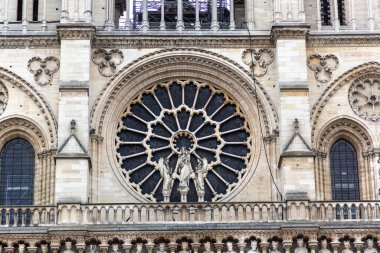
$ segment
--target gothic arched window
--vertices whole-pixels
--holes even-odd
[[[360,199],[359,186],[358,170],[357,153],[353,145],[348,141],[344,139],[340,139],[335,142],[330,151],[330,169],[331,173],[332,195],[332,200],[356,200]]]
[[[33,205],[34,187],[35,157],[35,153],[31,144],[23,139],[17,138],[8,142],[3,148],[0,155],[1,162],[0,163],[0,205]]]
[[[332,8],[334,7],[330,4],[330,0],[322,0],[321,3],[321,14],[322,24],[325,25],[331,25],[332,23],[331,13],[334,12]],[[345,0],[339,0],[337,1],[338,5],[338,17],[341,25],[345,25],[346,24],[345,9]]]

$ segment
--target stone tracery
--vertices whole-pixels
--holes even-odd
[[[355,113],[361,117],[368,120],[376,121],[380,119],[380,75],[376,74],[367,74],[357,78],[353,81],[349,90],[349,101],[352,108]]]
[[[173,81],[153,86],[139,95],[130,103],[119,124],[117,143],[119,163],[125,176],[134,189],[149,199],[159,201],[179,200],[176,188],[180,191],[182,201],[186,202],[188,196],[190,201],[216,200],[232,190],[243,176],[250,159],[250,151],[252,147],[250,134],[251,130],[238,105],[227,95],[220,90],[210,85],[193,81]]]

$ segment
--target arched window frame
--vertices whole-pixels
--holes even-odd
[[[316,161],[316,190],[318,199],[327,201],[332,200],[331,175],[330,168],[330,156],[329,152],[336,141],[340,139],[344,139],[350,142],[356,150],[357,156],[360,200],[371,200],[376,198],[377,192],[374,178],[374,169],[370,167],[370,165],[374,158],[373,149],[373,142],[371,137],[365,127],[360,123],[355,120],[340,117],[342,118],[330,121],[323,126],[316,137],[315,148],[317,154]]]
[[[31,205],[34,203],[34,199],[35,161],[35,151],[32,145],[26,140],[22,138],[14,138],[6,143],[2,148],[0,154],[0,191],[1,189],[0,198],[0,204],[5,205]],[[22,169],[15,171],[15,163],[18,163],[18,159],[22,159],[18,167]],[[14,145],[21,146],[21,149],[15,149]],[[6,190],[10,187],[9,191]],[[16,153],[20,152],[20,154]]]
[[[341,138],[336,141],[331,147],[329,152],[330,160],[329,159],[330,167],[331,189],[332,198],[334,201],[347,200],[360,200],[360,187],[359,182],[358,159],[357,160],[358,155],[354,146],[348,140]],[[345,150],[342,152],[343,147],[350,150]],[[341,187],[334,187],[340,183]],[[350,164],[347,162],[351,162]]]

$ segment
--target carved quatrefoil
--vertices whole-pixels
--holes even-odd
[[[2,115],[5,110],[6,107],[8,102],[8,91],[4,84],[0,81],[0,115]]]
[[[108,51],[103,49],[98,49],[93,52],[92,56],[92,60],[98,67],[99,73],[103,76],[108,77],[112,76],[115,72],[118,65],[122,63],[124,58],[123,54],[120,50],[116,49],[112,49]]]
[[[242,59],[245,64],[249,65],[254,76],[259,77],[263,76],[267,73],[268,67],[274,60],[274,54],[272,50],[270,49],[247,49],[245,50],[244,50],[242,55]]]
[[[307,66],[308,64],[309,69],[313,71],[316,79],[321,83],[325,83],[331,80],[333,71],[337,69],[339,66],[339,62],[338,58],[334,55],[330,54],[323,56],[317,54],[315,55],[311,55],[308,59]]]
[[[34,57],[29,60],[27,66],[29,71],[34,75],[34,79],[39,85],[43,86],[51,83],[54,73],[55,73],[59,70],[60,64],[59,60],[54,56],[50,56],[43,59],[39,57]]]

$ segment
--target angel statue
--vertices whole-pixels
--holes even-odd
[[[169,202],[170,200],[170,196],[173,184],[172,172],[169,166],[168,158],[165,158],[161,157],[158,162],[158,165],[161,177],[163,180],[163,187],[162,191],[164,198],[164,202]]]
[[[204,187],[204,183],[206,176],[207,178],[208,166],[208,162],[207,158],[203,157],[202,159],[198,158],[198,163],[195,172],[195,185],[197,193],[200,200],[198,201],[203,201],[204,191],[205,191]]]

